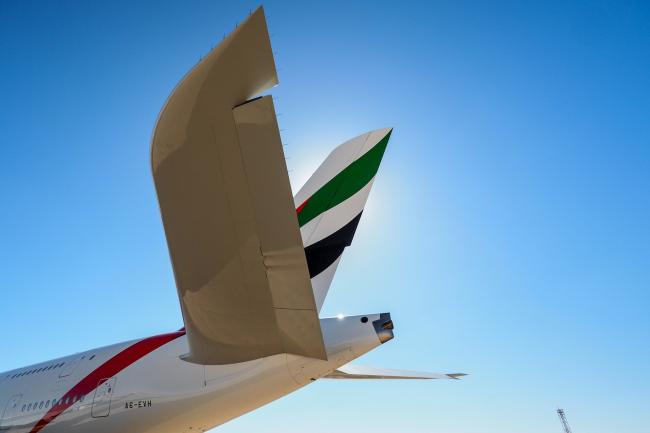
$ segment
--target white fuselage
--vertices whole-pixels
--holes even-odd
[[[184,331],[114,345],[4,373],[0,377],[0,432],[33,433],[40,431],[55,433],[143,433],[147,432],[170,433],[206,431],[290,393],[323,376],[381,344],[372,321],[379,320],[379,314],[320,320],[328,355],[327,362],[284,353],[236,364],[222,365],[199,365],[182,360],[189,350]]]

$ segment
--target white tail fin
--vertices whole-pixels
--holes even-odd
[[[325,160],[295,196],[294,200],[317,307],[320,312],[345,247],[350,245],[393,128],[386,128],[365,133],[338,146]]]

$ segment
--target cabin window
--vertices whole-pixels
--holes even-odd
[[[21,407],[21,412],[24,412],[26,408],[26,404],[23,404],[22,409]]]
[[[31,410],[32,404],[33,403],[29,403],[27,410],[29,410],[27,411]]]
[[[42,400],[39,405],[39,409],[43,409],[42,408],[44,404],[44,403]]]
[[[45,408],[46,410],[49,406],[50,408],[50,400],[47,400],[45,403]]]

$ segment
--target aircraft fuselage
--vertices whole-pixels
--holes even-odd
[[[241,363],[225,365],[200,365],[182,360],[188,352],[188,342],[183,331],[112,345],[2,374],[0,384],[1,431],[24,433],[48,432],[55,433],[143,433],[147,432],[170,433],[205,431],[286,395],[329,373],[382,343],[377,326],[380,314],[320,320],[329,357],[327,361],[286,354],[280,354]]]

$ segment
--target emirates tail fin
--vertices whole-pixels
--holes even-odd
[[[311,280],[317,307],[319,312],[323,304],[344,249],[351,244],[354,235],[393,128],[386,128],[365,133],[346,142],[335,148],[295,196],[294,200]]]

